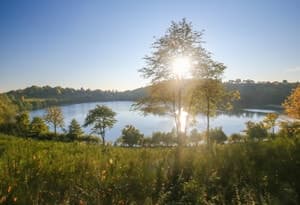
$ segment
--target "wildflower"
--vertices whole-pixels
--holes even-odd
[[[109,159],[109,164],[112,165],[113,163],[113,159]]]
[[[9,185],[7,192],[10,193],[12,191],[12,187],[10,186]]]
[[[6,200],[6,196],[2,196],[0,199],[0,202],[1,204],[5,202]]]
[[[17,201],[17,197],[14,197],[13,200],[13,202],[16,202]]]

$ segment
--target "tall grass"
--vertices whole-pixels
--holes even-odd
[[[98,145],[79,143],[69,143],[28,140],[1,135],[0,140],[0,204],[300,204],[300,143],[294,140],[280,139],[270,142],[224,145],[215,145],[213,152],[207,150],[203,147],[182,148],[179,152],[177,148],[128,148],[112,147],[104,148]]]

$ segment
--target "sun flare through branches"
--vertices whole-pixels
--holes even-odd
[[[187,74],[191,66],[191,61],[190,57],[186,56],[176,56],[172,62],[172,70],[174,74],[178,77],[182,77]]]

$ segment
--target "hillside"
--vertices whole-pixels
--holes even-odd
[[[27,88],[8,92],[6,93],[12,100],[14,102],[24,109],[37,109],[53,105],[57,105],[78,103],[104,101],[134,101],[143,97],[146,96],[146,87],[133,90],[123,91],[107,91],[101,90],[79,89],[45,86],[41,87],[37,86],[32,86]],[[224,83],[228,90],[238,90],[240,93],[241,99],[235,103],[234,107],[239,108],[260,108],[264,107],[269,108],[279,108],[282,103],[291,92],[297,85],[297,83],[242,83],[238,84],[230,83]]]

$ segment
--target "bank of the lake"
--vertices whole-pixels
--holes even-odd
[[[112,102],[99,102],[75,104],[61,106],[62,111],[65,119],[65,126],[69,125],[70,121],[74,118],[82,125],[89,110],[94,109],[98,105],[105,105],[109,107],[117,113],[116,118],[117,122],[111,130],[107,131],[107,140],[112,141],[116,140],[121,135],[121,131],[125,126],[130,124],[134,126],[147,136],[149,136],[156,131],[170,132],[174,126],[173,118],[149,115],[145,116],[138,112],[131,109],[132,101],[114,101]],[[255,121],[253,122],[261,121],[268,112],[277,112],[273,110],[261,109],[245,109],[243,110],[226,113],[219,113],[216,117],[212,118],[211,123],[212,127],[222,127],[225,133],[228,135],[241,132],[245,129],[245,123],[248,121]],[[196,118],[198,122],[195,127],[200,131],[204,130],[206,126],[205,116],[200,116]],[[42,117],[45,113],[45,109],[31,111],[31,117],[38,116]],[[90,128],[84,128],[85,133],[90,134]]]

